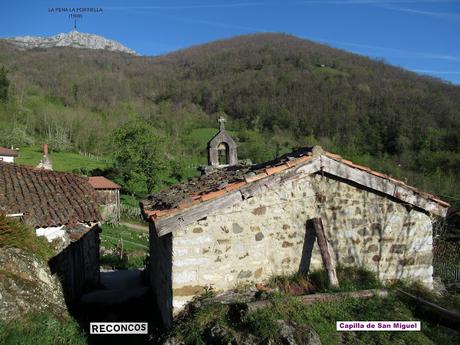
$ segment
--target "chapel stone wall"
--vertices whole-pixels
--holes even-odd
[[[211,286],[218,290],[230,289],[242,284],[262,282],[273,276],[296,272],[309,260],[304,251],[304,240],[306,236],[306,221],[314,217],[321,217],[327,235],[337,263],[341,265],[363,266],[375,272],[383,280],[407,278],[418,279],[430,287],[432,283],[432,219],[424,213],[371,191],[327,176],[311,175],[279,185],[231,207],[222,209],[206,218],[174,231],[172,239],[172,285],[174,310],[178,311],[195,295],[201,293],[206,287]],[[310,269],[322,268],[321,256],[316,242],[312,252]]]

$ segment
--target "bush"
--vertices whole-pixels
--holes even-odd
[[[52,247],[44,237],[36,236],[33,229],[24,224],[10,218],[0,215],[0,248],[5,247],[12,247],[21,249],[27,252],[33,253],[40,259],[46,262],[55,254]]]

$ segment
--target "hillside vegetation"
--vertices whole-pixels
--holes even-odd
[[[206,162],[205,143],[218,115],[225,114],[228,119],[227,128],[231,129],[239,143],[239,156],[257,162],[272,158],[297,146],[318,144],[358,162],[402,178],[422,189],[440,194],[455,204],[459,202],[460,140],[460,87],[433,78],[423,77],[385,63],[284,34],[259,34],[238,37],[194,47],[159,57],[138,57],[120,53],[65,48],[39,49],[23,52],[4,42],[0,42],[0,66],[6,66],[10,83],[9,101],[0,104],[0,145],[26,146],[48,141],[52,149],[64,151],[78,150],[109,156],[112,152],[112,132],[131,119],[140,119],[154,127],[166,143],[167,156],[180,165],[183,171],[173,178],[164,175],[165,184],[191,176],[197,164]]]

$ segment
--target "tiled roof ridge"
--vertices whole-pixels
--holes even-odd
[[[112,181],[104,176],[89,176],[88,180],[92,187],[96,189],[121,189],[121,186]]]
[[[18,156],[18,152],[16,150],[7,148],[5,147],[0,147],[0,155],[5,156],[9,156],[16,157]]]
[[[88,178],[67,172],[59,172],[36,168],[30,166],[0,162],[0,201],[2,206],[7,212],[18,211],[24,214],[26,220],[36,227],[43,227],[69,225],[78,222],[84,223],[101,221],[97,201],[97,196],[94,190],[88,182]]]
[[[174,215],[182,211],[198,204],[218,198],[228,193],[241,188],[251,183],[281,172],[307,162],[322,155],[355,169],[361,170],[378,177],[388,180],[395,184],[411,190],[424,198],[428,199],[448,208],[450,204],[427,192],[421,192],[402,181],[396,179],[388,175],[377,172],[368,167],[357,164],[338,155],[324,150],[319,145],[308,149],[304,148],[284,155],[272,161],[266,163],[273,163],[273,166],[261,164],[257,166],[261,166],[263,171],[256,174],[250,171],[244,175],[244,180],[231,182],[221,189],[202,193],[195,195],[190,195],[190,199],[185,199],[178,203],[176,207],[149,210],[142,202],[141,206],[148,219],[159,219]],[[299,154],[299,157],[290,159],[294,154]],[[286,161],[280,160],[287,157]]]
[[[78,178],[84,180],[88,180],[88,177],[65,171],[59,171],[46,169],[35,166],[25,164],[11,163],[0,161],[0,164],[4,164],[15,168],[22,169],[26,169],[30,171],[53,175],[54,174],[63,176],[64,175],[69,175],[75,178]]]

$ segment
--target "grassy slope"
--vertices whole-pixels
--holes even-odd
[[[111,248],[116,246],[119,243],[120,239],[124,240],[124,249],[129,252],[142,251],[148,250],[149,241],[148,240],[148,235],[147,231],[143,232],[139,230],[130,228],[126,226],[122,225],[113,226],[111,225],[102,225],[101,242],[102,245],[107,248]]]
[[[279,319],[287,319],[302,324],[307,324],[313,327],[319,334],[323,343],[332,345],[344,343],[349,344],[408,344],[457,344],[460,339],[459,335],[446,328],[422,320],[422,332],[337,332],[335,322],[341,320],[367,320],[371,321],[386,320],[390,321],[417,320],[412,305],[404,302],[392,293],[388,298],[383,299],[377,298],[370,300],[355,300],[351,299],[332,303],[321,303],[306,307],[287,295],[281,295],[274,298],[274,307],[254,313],[243,320],[243,324],[261,338],[276,337],[277,328],[275,322]]]
[[[20,322],[14,322],[7,324],[0,322],[0,344],[11,345],[83,345],[87,344],[85,336],[79,327],[78,323],[72,320],[68,321],[59,320],[47,314],[31,315],[29,318]]]
[[[405,345],[420,344],[424,345],[447,344],[458,344],[460,340],[460,333],[420,318],[413,301],[397,294],[390,285],[390,293],[387,298],[359,299],[348,299],[337,302],[323,302],[307,306],[302,304],[287,292],[295,285],[312,289],[310,293],[329,291],[326,286],[326,275],[324,271],[318,271],[306,276],[297,274],[283,277],[274,277],[271,282],[280,287],[281,291],[271,296],[273,306],[240,317],[231,314],[228,305],[216,304],[197,309],[191,308],[189,313],[178,319],[172,333],[187,344],[205,344],[207,331],[217,324],[224,330],[229,339],[239,335],[251,334],[261,341],[274,344],[280,344],[278,320],[282,320],[312,327],[319,335],[323,344],[331,345],[348,344],[387,345],[394,344]],[[422,320],[422,332],[336,332],[336,321],[354,321],[352,320],[373,321],[399,321]],[[381,287],[374,274],[363,269],[349,268],[339,268],[338,273],[342,291],[353,291]],[[459,310],[459,295],[451,295],[443,298],[435,296],[418,285],[398,285],[397,286],[444,306]]]
[[[50,152],[50,158],[53,164],[53,169],[57,171],[62,171],[71,172],[83,168],[90,170],[98,168],[104,168],[108,166],[107,161],[97,160],[83,156],[77,153],[69,152]],[[19,156],[16,161],[17,163],[26,165],[35,166],[39,163],[42,157],[42,150],[38,147],[22,147],[19,152]]]

